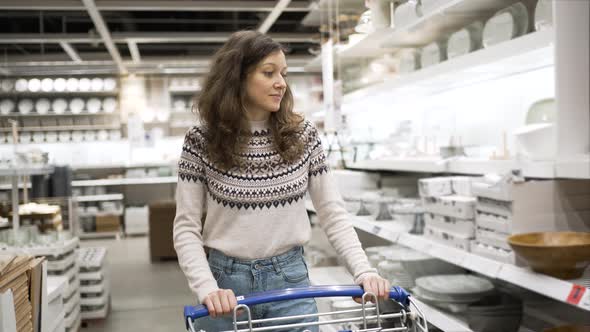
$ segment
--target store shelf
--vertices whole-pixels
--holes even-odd
[[[48,276],[47,281],[47,302],[50,303],[54,301],[57,297],[62,295],[68,283],[67,278],[59,276]]]
[[[87,217],[106,216],[123,216],[124,212],[121,210],[117,210],[119,211],[98,211],[94,213],[85,212],[83,213],[79,213],[78,216],[81,217]]]
[[[19,130],[21,132],[58,131],[63,131],[86,130],[108,130],[121,129],[121,125],[80,125],[76,126],[54,126],[32,127],[20,127]],[[0,128],[0,132],[4,131],[5,132],[11,132],[11,128]]]
[[[332,11],[332,15],[335,15],[336,11],[336,7],[337,5],[339,14],[359,14],[366,10],[363,2],[356,0],[321,0],[315,2],[310,5],[310,10],[306,16],[301,21],[302,25],[318,27],[322,24],[327,24],[329,7]]]
[[[344,45],[339,49],[337,53],[341,60],[350,61],[354,59],[369,58],[376,58],[385,54],[390,53],[395,50],[395,48],[389,47],[385,47],[382,45],[385,40],[390,37],[392,29],[390,28],[382,28],[364,36],[364,38],[353,44]]]
[[[105,194],[103,195],[93,195],[79,196],[75,197],[78,202],[88,202],[107,201],[116,201],[123,200],[124,198],[123,194]]]
[[[583,310],[590,311],[590,291],[587,290],[590,285],[590,271],[582,278],[575,280],[563,280],[536,273],[527,268],[499,262],[464,251],[443,245],[432,241],[422,236],[403,233],[394,234],[384,226],[385,222],[381,223],[360,218],[353,218],[351,221],[354,226],[391,242],[397,243],[476,272],[491,278],[502,280],[564,303],[567,303]],[[582,296],[571,298],[571,294],[580,289],[586,289]]]
[[[131,164],[127,163],[107,164],[78,165],[75,164],[71,166],[73,171],[95,170],[114,169],[123,169],[144,168],[148,168],[171,167],[176,166],[179,160],[172,160],[174,161],[164,162],[140,163],[135,163]]]
[[[80,232],[79,236],[81,240],[82,239],[91,239],[112,238],[120,238],[122,232],[118,231],[116,232]]]
[[[169,92],[173,94],[193,94],[193,95],[197,94],[201,91],[201,87],[199,86],[178,86],[176,87],[171,87],[169,88]]]
[[[8,118],[29,117],[61,117],[84,116],[119,116],[118,112],[116,111],[108,113],[103,111],[99,112],[92,113],[88,111],[83,111],[79,113],[64,112],[60,114],[51,112],[46,114],[31,113],[25,114],[20,113],[0,114],[0,118],[4,117]]]
[[[383,93],[407,93],[403,87],[411,87],[413,91],[422,91],[426,93],[436,93],[516,74],[527,72],[550,66],[554,64],[553,46],[554,42],[554,29],[548,29],[531,33],[509,41],[483,49],[425,68],[409,73],[400,75],[391,80],[352,92],[343,97],[344,104],[362,100],[368,96]]]
[[[503,174],[519,169],[525,177],[538,178],[552,178],[559,177],[556,173],[555,166],[555,162],[547,161],[541,161],[537,162],[529,161],[501,160],[472,159],[464,157],[446,160],[440,159],[413,158],[372,160],[363,161],[347,166],[351,169],[364,170],[433,173],[449,173],[471,175],[482,175],[488,173],[494,173]],[[566,177],[566,173],[562,172],[562,177]],[[577,167],[584,166],[578,163]]]
[[[469,328],[466,322],[459,317],[446,312],[440,311],[440,310],[413,297],[412,299],[424,314],[427,319],[429,323],[437,327],[443,331],[462,332],[477,332]]]
[[[15,254],[20,254],[25,253],[34,256],[50,256],[57,257],[73,251],[77,247],[79,243],[79,239],[76,237],[59,243],[59,246],[57,243],[45,246],[41,245],[33,247],[6,247],[4,248],[0,247],[0,253]]]
[[[0,176],[21,176],[42,175],[51,174],[55,171],[53,166],[33,167],[25,167],[17,166],[17,168],[0,168]]]
[[[129,185],[158,184],[173,184],[177,182],[177,176],[171,176],[169,177],[140,178],[124,178],[110,179],[88,180],[78,180],[72,181],[72,187],[98,186],[106,186]]]
[[[18,91],[4,92],[0,92],[0,97],[63,97],[86,96],[117,96],[120,92],[117,90],[113,90],[111,91],[71,91],[65,92],[52,91],[48,92],[42,91],[35,92],[27,91]]]

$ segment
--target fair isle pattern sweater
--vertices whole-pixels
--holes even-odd
[[[266,258],[286,252],[293,247],[305,244],[311,236],[311,229],[304,202],[305,195],[308,190],[318,214],[320,226],[359,284],[365,276],[376,272],[370,266],[354,230],[350,223],[342,200],[332,179],[318,133],[314,126],[308,121],[303,122],[299,135],[305,146],[303,154],[294,162],[287,162],[278,153],[274,147],[267,121],[250,121],[252,134],[242,155],[242,167],[224,171],[215,166],[207,156],[203,128],[198,126],[190,129],[186,135],[178,168],[178,181],[176,195],[177,208],[173,231],[174,243],[180,265],[199,303],[211,292],[219,288],[209,268],[204,247],[216,249],[229,256],[249,260]],[[206,208],[207,214],[205,221],[201,223],[201,216]]]

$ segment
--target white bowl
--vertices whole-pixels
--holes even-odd
[[[89,78],[81,78],[78,83],[78,87],[79,91],[86,92],[90,91],[91,87],[91,82]]]
[[[9,79],[3,79],[0,85],[0,89],[4,92],[10,92],[14,89],[14,85],[15,83],[13,80]]]
[[[103,141],[105,141],[109,139],[109,133],[105,130],[99,130],[97,134],[97,136],[98,140]]]
[[[51,107],[51,103],[49,99],[45,98],[41,98],[36,101],[36,105],[35,108],[38,114],[47,114]]]
[[[116,89],[117,87],[117,81],[113,78],[105,78],[103,81],[103,87],[104,91],[112,91]]]
[[[87,108],[90,114],[91,113],[97,113],[99,112],[101,108],[101,104],[102,104],[100,99],[96,98],[93,97],[93,98],[88,99],[87,104]]]
[[[58,92],[62,92],[66,91],[67,81],[63,78],[56,78],[53,83],[53,87],[54,91]]]
[[[175,110],[179,112],[184,111],[185,111],[187,107],[186,102],[183,98],[176,98],[173,103],[173,106]]]
[[[452,34],[448,41],[447,50],[447,55],[449,59],[463,55],[474,51],[482,47],[482,43],[483,23],[479,22],[476,22]]]
[[[25,144],[29,143],[32,141],[32,137],[30,132],[23,132],[19,135],[19,139],[20,143]]]
[[[85,104],[84,100],[80,98],[73,98],[70,102],[70,109],[73,114],[77,114],[81,113],[84,108]]]
[[[58,138],[58,133],[54,131],[50,131],[45,133],[45,138],[46,142],[51,143],[57,142]]]
[[[109,97],[107,98],[105,98],[102,103],[103,108],[106,113],[112,113],[116,110],[117,106],[117,101],[115,98]]]
[[[34,132],[33,135],[33,141],[36,143],[40,143],[44,142],[45,136],[43,132]]]
[[[15,90],[18,92],[23,92],[27,91],[28,85],[28,81],[25,79],[17,79],[15,83]]]
[[[87,141],[95,141],[96,139],[96,132],[92,130],[86,130],[88,131],[84,131],[84,140]]]
[[[516,137],[517,146],[520,154],[531,160],[554,160],[557,154],[556,134],[554,123],[540,123],[536,124],[527,125],[516,130],[514,134]]]
[[[104,86],[104,82],[103,79],[99,78],[93,78],[91,81],[91,91],[96,92],[104,91],[103,90]]]
[[[84,137],[84,132],[80,131],[73,131],[72,134],[72,141],[76,142],[80,142],[83,141]]]
[[[483,44],[485,48],[502,42],[507,41],[527,33],[529,19],[527,9],[523,3],[516,3],[515,4],[505,9],[500,11],[486,22],[483,32]]]
[[[28,114],[33,110],[34,106],[33,102],[31,99],[25,98],[27,99],[21,99],[18,104],[18,109],[21,114]]]
[[[63,114],[67,108],[68,106],[68,104],[66,100],[62,98],[58,98],[52,101],[52,109],[54,113],[59,114]]]
[[[69,92],[74,92],[78,91],[78,85],[79,83],[77,78],[68,78],[66,82],[66,90]]]
[[[14,110],[15,106],[14,102],[10,99],[2,99],[4,100],[0,101],[0,114],[7,115],[11,113]]]
[[[54,83],[52,79],[50,78],[44,78],[41,82],[41,90],[44,92],[50,92],[54,90]]]
[[[33,78],[28,81],[27,89],[31,92],[39,92],[41,89],[41,80],[37,79],[38,78]]]
[[[553,6],[554,0],[538,0],[537,5],[535,9],[535,19],[534,23],[536,31],[544,30],[553,27]]]

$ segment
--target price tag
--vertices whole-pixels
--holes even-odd
[[[586,288],[580,285],[574,284],[573,284],[569,294],[566,300],[566,302],[567,302],[574,305],[578,305],[583,297],[584,297],[584,293],[588,290]]]

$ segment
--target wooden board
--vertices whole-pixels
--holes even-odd
[[[6,270],[7,273],[8,271],[8,270],[13,262],[17,256],[15,255],[9,255],[11,254],[6,255],[2,254],[4,255],[0,255],[0,279]]]
[[[8,284],[12,281],[17,278],[22,274],[23,274],[30,269],[30,263],[33,257],[29,256],[18,256],[11,265],[10,270],[4,274],[0,277],[0,288],[1,288]]]
[[[23,284],[27,283],[28,279],[26,273],[24,273],[19,276],[11,281],[5,284],[4,286],[0,287],[0,292],[4,292],[8,289],[12,289],[14,294],[16,289],[23,285]]]

